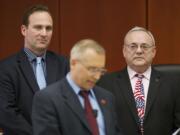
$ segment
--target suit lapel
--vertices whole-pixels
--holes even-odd
[[[58,68],[58,64],[56,58],[52,57],[52,56],[47,50],[46,57],[46,62],[47,76],[47,84],[51,84],[51,83],[56,81],[57,79],[57,74],[59,69]]]
[[[126,69],[120,74],[119,74],[117,78],[118,78],[117,81],[117,88],[116,88],[117,90],[120,89],[122,90],[122,94],[125,95],[122,97],[124,97],[127,104],[127,106],[131,112],[134,117],[135,120],[138,124],[139,122],[139,118],[138,116],[135,102],[133,92],[130,81],[127,71],[127,69]]]
[[[93,90],[95,94],[97,100],[103,114],[104,118],[105,128],[106,126],[105,130],[106,128],[106,134],[109,134],[110,127],[111,121],[110,123],[110,118],[109,117],[111,116],[108,106],[108,100],[104,95],[103,97],[103,93],[99,92],[99,91],[96,87],[94,88],[93,89]]]
[[[30,87],[31,87],[34,92],[38,90],[39,90],[39,88],[37,84],[35,76],[32,68],[28,60],[28,59],[23,50],[19,53],[19,54],[17,58],[17,61],[21,71],[22,71],[23,74]]]
[[[86,126],[89,131],[90,131],[90,128],[86,119],[86,117],[82,106],[77,96],[73,91],[71,87],[68,83],[66,79],[62,80],[65,82],[63,87],[63,91],[62,93],[65,100],[65,101],[69,107],[72,111],[73,113],[74,111],[75,116],[77,116],[78,120],[79,118],[81,122]]]
[[[160,74],[156,71],[153,69],[152,70],[151,77],[149,87],[147,99],[145,114],[145,118],[144,119],[146,120],[148,114],[158,94],[159,90],[159,86],[161,82]]]

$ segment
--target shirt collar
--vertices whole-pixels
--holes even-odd
[[[72,90],[76,93],[74,94],[79,95],[79,93],[81,90],[81,88],[72,80],[71,75],[69,72],[66,76],[66,78],[68,82],[72,88]],[[95,95],[93,91],[93,89],[90,89],[90,94],[94,99]]]
[[[136,74],[139,74],[133,70],[133,69],[128,66],[127,65],[127,69],[129,76],[130,79],[133,79]],[[152,69],[151,66],[143,73],[141,74],[143,74],[145,79],[150,80],[150,77]]]
[[[28,48],[24,48],[24,51],[28,58],[31,62],[35,59],[36,59],[37,56],[29,49]],[[42,58],[44,61],[46,57],[46,53],[44,53],[42,57]]]

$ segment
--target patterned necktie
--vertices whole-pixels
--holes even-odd
[[[93,112],[93,110],[90,103],[88,96],[89,95],[89,91],[82,90],[81,89],[80,94],[83,98],[84,100],[84,104],[85,114],[90,127],[92,132],[92,135],[99,135],[99,132],[97,122]]]
[[[36,78],[38,85],[40,89],[40,90],[46,87],[46,82],[44,73],[42,65],[42,57],[37,57],[36,60]]]
[[[144,77],[144,75],[138,74],[137,74],[134,76],[138,78],[137,79],[135,86],[134,96],[136,104],[136,106],[139,118],[140,125],[140,129],[142,134],[143,135],[144,130],[143,129],[143,122],[145,111],[145,100],[144,93],[144,89],[143,85],[142,80]]]

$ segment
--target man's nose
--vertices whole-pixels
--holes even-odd
[[[46,34],[47,36],[47,31],[44,27],[41,31],[41,35],[45,36]]]
[[[136,52],[142,52],[143,50],[141,46],[138,46]]]
[[[98,81],[99,80],[101,76],[101,72],[96,72],[94,76],[94,78]]]

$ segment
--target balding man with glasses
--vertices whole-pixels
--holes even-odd
[[[125,135],[171,135],[180,125],[180,92],[176,77],[164,74],[155,70],[151,65],[154,58],[156,54],[156,50],[155,41],[152,33],[144,28],[140,27],[134,27],[125,35],[123,48],[122,52],[124,57],[127,64],[127,67],[121,71],[116,72],[108,74],[102,77],[98,84],[112,92],[116,96],[118,115],[118,120],[123,130]]]

